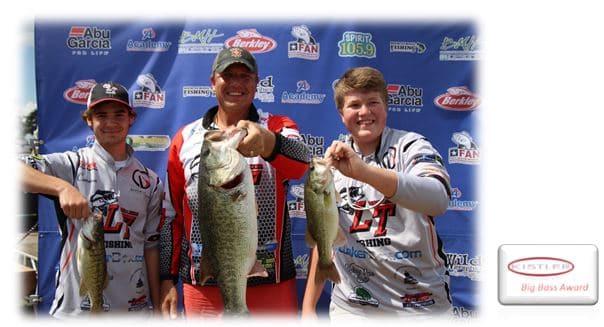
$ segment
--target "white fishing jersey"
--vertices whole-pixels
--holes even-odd
[[[49,154],[34,158],[30,157],[29,163],[35,168],[45,173],[62,179],[74,185],[88,200],[93,210],[98,209],[103,213],[107,268],[109,281],[103,293],[103,311],[122,313],[137,311],[145,315],[150,315],[149,307],[152,305],[148,284],[144,253],[144,249],[158,246],[160,217],[163,186],[156,173],[145,167],[134,157],[132,148],[128,146],[129,157],[122,168],[116,167],[116,161],[96,142],[92,147],[60,153]],[[83,298],[79,294],[80,277],[77,266],[77,242],[82,220],[63,217],[58,217],[62,236],[62,246],[56,281],[55,297],[50,312],[54,317],[64,317],[86,314],[90,306],[87,294]],[[63,214],[59,207],[57,212]]]
[[[340,227],[346,236],[347,243],[334,249],[336,266],[341,276],[341,283],[335,285],[331,299],[334,304],[355,314],[364,315],[412,315],[447,312],[451,308],[446,261],[441,242],[436,232],[433,217],[428,213],[445,211],[450,197],[450,180],[440,155],[424,137],[416,133],[397,130],[386,127],[381,137],[381,142],[374,154],[361,157],[367,164],[395,171],[398,176],[398,187],[395,195],[388,200],[371,186],[347,177],[334,169],[334,184],[342,199],[339,204]],[[344,142],[357,151],[349,135]]]

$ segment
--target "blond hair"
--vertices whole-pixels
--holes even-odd
[[[379,93],[385,104],[388,104],[388,96],[386,83],[382,73],[378,70],[371,67],[356,67],[348,70],[344,73],[335,85],[334,90],[334,99],[338,111],[341,111],[344,104],[344,98],[350,91],[371,92],[375,91]]]

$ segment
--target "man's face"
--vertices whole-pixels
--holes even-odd
[[[87,119],[88,126],[92,129],[96,139],[99,144],[106,148],[116,145],[120,145],[124,144],[129,130],[129,128],[134,121],[135,117],[130,114],[128,107],[120,103],[113,101],[107,101],[96,105],[92,111],[92,113]]]
[[[222,109],[229,110],[247,110],[251,104],[254,98],[258,81],[257,74],[250,72],[248,68],[243,64],[236,63],[231,65],[221,73],[215,73],[211,78],[211,83],[213,87],[219,104]]]
[[[340,113],[342,121],[352,136],[355,142],[361,144],[372,144],[378,141],[386,125],[387,111],[386,104],[381,97],[379,92],[375,91],[366,92],[352,91],[345,95],[342,108]]]

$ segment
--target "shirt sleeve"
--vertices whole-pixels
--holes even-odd
[[[29,155],[22,158],[22,160],[33,168],[39,171],[49,175],[63,179],[73,185],[75,184],[75,180],[79,164],[79,153],[77,152],[67,151],[69,152],[54,153],[43,155],[36,155],[38,156]]]
[[[433,147],[429,141],[419,135],[415,134],[413,138],[402,141],[399,145],[403,170],[397,172],[398,180],[396,193],[390,200],[406,208],[426,214],[433,217],[441,214],[445,212],[449,203],[451,192],[450,179],[440,155]]]
[[[283,176],[288,179],[298,179],[302,177],[308,168],[311,159],[310,152],[306,145],[302,142],[297,125],[289,118],[284,116],[272,116],[269,121],[268,128],[275,133],[276,139],[275,146],[272,153],[266,160]]]

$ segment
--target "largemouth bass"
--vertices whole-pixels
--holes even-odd
[[[339,216],[337,206],[337,197],[333,179],[333,175],[325,160],[318,158],[313,158],[304,185],[304,206],[307,220],[306,241],[308,245],[312,248],[316,246],[318,251],[318,262],[317,271],[315,275],[315,282],[322,285],[327,278],[336,283],[340,283],[340,276],[332,260],[333,245],[345,242],[345,237],[340,230],[338,222]]]
[[[103,291],[106,287],[108,283],[108,277],[106,265],[103,223],[103,217],[100,212],[94,211],[90,216],[83,221],[78,237],[77,260],[77,265],[80,277],[80,296],[88,295],[90,303],[90,311],[94,313],[102,312],[103,308]]]
[[[199,211],[198,216],[201,237],[203,245],[201,259],[201,271],[202,285],[209,277],[214,277],[220,289],[224,305],[225,315],[243,315],[248,313],[246,301],[247,276],[268,276],[266,270],[257,262],[256,253],[258,240],[257,223],[257,211],[254,187],[250,168],[244,158],[236,149],[246,133],[243,129],[228,133],[223,131],[208,131],[205,135],[201,151],[198,186]]]

